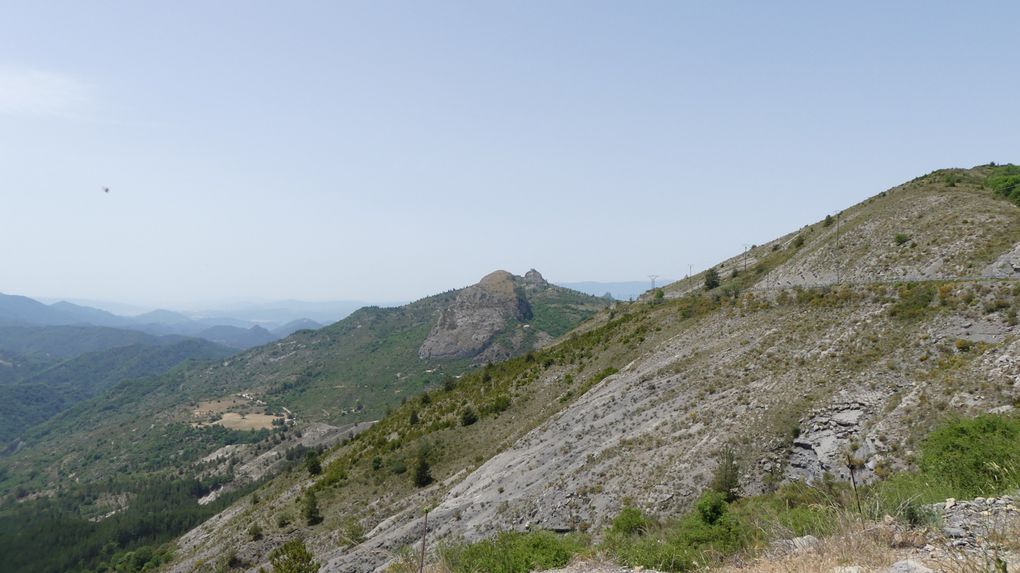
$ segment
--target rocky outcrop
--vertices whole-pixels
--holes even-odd
[[[549,284],[537,270],[531,268],[524,276],[524,283],[529,286],[541,288],[549,286]]]
[[[948,499],[944,503],[927,506],[928,511],[941,517],[942,527],[935,535],[941,533],[943,539],[939,540],[929,550],[934,556],[938,556],[938,550],[947,547],[975,551],[984,548],[993,548],[996,540],[1011,536],[1020,530],[1020,514],[1017,497],[1010,495],[1005,495],[1000,497],[978,498],[966,501]]]
[[[1016,278],[1020,277],[1020,243],[1011,250],[997,258],[994,262],[986,267],[982,274],[986,276],[998,278]]]
[[[548,285],[538,272],[532,269],[525,278],[517,277],[508,272],[500,270],[487,275],[477,284],[461,290],[452,304],[441,312],[439,320],[419,349],[419,356],[423,359],[453,359],[474,357],[482,353],[511,322],[524,322],[532,317],[531,307],[521,291],[523,284],[534,286]]]
[[[850,480],[847,455],[869,462],[856,475],[857,479],[872,477],[875,466],[883,458],[876,452],[878,448],[869,440],[859,434],[864,421],[876,415],[877,405],[884,401],[884,396],[877,392],[857,392],[853,394],[841,392],[832,404],[812,412],[806,417],[801,419],[799,435],[794,439],[789,457],[786,478],[811,482],[821,478],[827,473],[840,480]]]

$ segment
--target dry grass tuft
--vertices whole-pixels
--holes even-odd
[[[767,554],[749,561],[725,566],[717,570],[721,573],[831,573],[839,567],[860,566],[866,571],[881,569],[899,560],[910,557],[910,550],[894,549],[890,546],[891,533],[885,526],[871,525],[863,528],[858,523],[855,529],[845,529],[830,537],[822,539],[812,548],[784,555],[775,556]]]

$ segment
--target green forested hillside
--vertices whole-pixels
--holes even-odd
[[[493,272],[491,282],[428,297],[400,308],[363,308],[337,323],[316,331],[300,331],[289,337],[220,361],[181,366],[161,376],[139,378],[122,382],[24,433],[20,450],[0,458],[0,467],[7,467],[7,479],[0,482],[0,492],[17,487],[39,488],[72,473],[84,480],[105,479],[114,474],[160,472],[179,467],[209,453],[222,441],[211,434],[215,429],[194,427],[194,411],[201,402],[246,394],[256,410],[293,416],[300,422],[318,421],[341,425],[380,418],[389,409],[431,387],[440,386],[480,362],[529,351],[584,320],[607,304],[605,300],[549,285],[534,271],[526,278]],[[473,355],[449,359],[421,357],[421,349],[426,340],[450,330],[471,342]],[[62,378],[60,369],[50,372],[53,381]]]
[[[160,374],[186,360],[207,360],[229,356],[233,351],[204,340],[188,339],[169,345],[135,345],[88,353],[60,362],[12,383],[0,385],[0,442],[7,443],[32,426],[48,419],[76,403],[94,396],[122,381]]]
[[[25,573],[112,571],[131,573],[148,571],[170,559],[171,553],[163,544],[212,516],[249,491],[250,487],[220,498],[212,503],[201,505],[196,501],[215,489],[224,478],[152,480],[138,482],[127,480],[113,480],[99,484],[69,487],[55,496],[5,507],[0,512],[0,552],[4,557],[4,570]],[[103,511],[97,515],[93,513],[97,508]]]
[[[49,358],[34,356],[27,356],[14,352],[4,350],[0,350],[0,385],[12,383],[25,379],[35,373],[40,371],[53,364],[54,360]]]

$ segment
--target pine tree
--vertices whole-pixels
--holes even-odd
[[[317,452],[310,452],[306,455],[305,464],[307,470],[311,476],[315,476],[321,474],[322,471],[320,458]]]
[[[318,508],[317,499],[313,491],[309,491],[304,495],[302,513],[308,525],[315,525],[321,522],[322,518]]]
[[[419,455],[414,472],[414,482],[417,487],[424,487],[433,482],[430,467],[424,455]]]
[[[718,464],[714,472],[712,481],[709,488],[721,494],[725,497],[725,502],[732,502],[739,498],[739,467],[736,461],[736,455],[732,449],[728,448],[719,453]]]
[[[718,272],[714,267],[709,269],[705,272],[704,281],[705,290],[711,290],[719,286],[720,282],[720,278]]]

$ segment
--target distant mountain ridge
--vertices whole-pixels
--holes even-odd
[[[116,328],[142,332],[157,336],[180,335],[201,338],[233,348],[246,349],[273,341],[298,329],[317,328],[318,323],[307,319],[290,330],[274,323],[259,324],[251,321],[227,316],[193,318],[178,312],[160,309],[133,316],[121,316],[99,309],[63,301],[59,301],[48,305],[24,296],[0,294],[0,326],[92,326]],[[288,312],[277,310],[275,315],[288,317]],[[281,334],[273,334],[278,328]]]
[[[77,324],[92,324],[98,326],[117,326],[128,324],[129,320],[101,310],[84,307],[65,302],[59,302],[52,305],[46,305],[28,297],[16,295],[9,295],[0,293],[0,324],[70,325]]]
[[[650,279],[641,281],[602,282],[594,281],[570,282],[557,282],[558,285],[595,296],[603,296],[610,295],[613,299],[624,301],[638,298],[652,288]],[[674,282],[669,278],[657,278],[655,286],[660,286]]]
[[[271,331],[274,335],[280,338],[284,338],[300,330],[317,330],[323,327],[323,325],[311,319],[298,319],[275,328]]]
[[[257,325],[247,329],[226,325],[218,325],[199,331],[196,336],[225,346],[237,348],[250,348],[263,345],[278,339],[276,335],[262,327]]]

